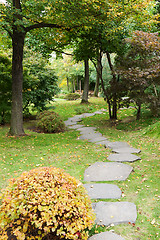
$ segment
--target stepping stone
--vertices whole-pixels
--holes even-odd
[[[84,118],[80,115],[75,115],[74,117],[67,119],[70,120],[73,122],[77,121],[76,122],[82,121],[82,118]]]
[[[105,146],[107,147],[105,148],[112,148],[110,149],[115,148],[117,149],[120,148],[130,147],[130,145],[128,143],[124,142],[111,142]]]
[[[81,127],[77,129],[78,131],[85,132],[90,132],[96,130],[96,128],[94,127]]]
[[[85,171],[84,176],[84,181],[105,181],[122,180],[126,180],[133,169],[134,168],[126,164],[113,162],[97,162],[92,165],[88,167]]]
[[[99,133],[93,130],[88,129],[87,131],[87,129],[84,131],[80,131],[81,136],[82,135],[92,134]]]
[[[97,113],[84,113],[83,112],[82,117],[90,117],[95,115]]]
[[[134,203],[126,202],[102,202],[103,201],[93,204],[93,208],[96,215],[96,223],[99,225],[103,225],[108,226],[112,224],[117,225],[117,224],[128,223],[135,223],[137,216],[137,212],[136,207]]]
[[[107,112],[107,109],[101,109],[102,112]]]
[[[107,231],[109,232],[104,232],[97,234],[94,235],[87,240],[126,240],[124,238],[114,233]]]
[[[105,137],[94,137],[92,138],[91,138],[87,141],[89,142],[93,142],[93,143],[102,141],[107,140]]]
[[[84,126],[85,125],[76,124],[75,125],[71,125],[67,127],[71,129],[76,129]]]
[[[141,159],[141,158],[133,154],[127,153],[122,153],[118,154],[112,154],[108,156],[110,157],[106,158],[111,161],[122,162],[133,162]]]
[[[104,141],[96,142],[95,144],[104,146],[110,143],[111,143],[111,142],[107,140],[102,140]]]
[[[78,123],[76,122],[72,122],[71,120],[68,120],[64,121],[64,122],[66,126],[75,125]]]
[[[104,112],[102,111],[97,111],[93,113],[97,114],[102,114]]]
[[[121,191],[119,187],[113,184],[100,183],[97,183],[93,184],[84,184],[84,186],[86,189],[90,198],[93,199],[119,199],[121,196]]]
[[[141,151],[141,150],[131,147],[125,147],[123,148],[114,148],[113,147],[112,152],[121,153],[140,153]]]
[[[91,139],[99,137],[102,137],[102,134],[97,132],[98,133],[95,132],[90,133],[84,134],[78,137],[80,139]]]

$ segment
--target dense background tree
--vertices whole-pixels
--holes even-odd
[[[24,57],[24,73],[23,94],[23,110],[25,114],[30,112],[30,108],[35,109],[39,111],[45,110],[46,108],[46,104],[53,100],[54,95],[58,93],[59,89],[58,85],[57,78],[54,71],[49,63],[50,62],[39,53],[36,53],[31,50],[25,48]]]
[[[11,60],[8,56],[7,54],[6,54],[2,51],[0,51],[0,124],[4,124],[8,119],[10,117],[11,107]]]
[[[31,111],[30,110],[42,111],[46,108],[46,104],[53,100],[54,95],[58,93],[59,91],[57,82],[57,78],[54,71],[48,62],[40,53],[36,53],[32,51],[25,48],[24,61],[23,66],[24,64],[24,72],[23,95],[23,112],[28,115]],[[11,93],[12,79],[11,72],[12,68],[11,63],[10,52],[4,53],[1,49],[0,56],[0,114],[0,123],[3,124],[6,122],[9,122],[11,113]]]
[[[133,33],[131,38],[125,39],[126,48],[126,52],[117,58],[117,72],[119,73],[129,92],[129,96],[136,101],[138,108],[137,115],[137,119],[141,118],[140,117],[140,109],[142,103],[147,103],[153,114],[158,114],[160,110],[160,57],[159,59],[160,53],[160,38],[157,33],[149,33],[141,31],[137,31]]]

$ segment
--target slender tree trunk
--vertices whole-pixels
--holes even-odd
[[[73,90],[74,94],[76,90],[75,84],[75,80],[73,78]]]
[[[138,106],[136,118],[136,120],[139,120],[140,119],[141,109],[141,103],[139,103]]]
[[[69,80],[67,76],[67,89],[69,93]]]
[[[77,81],[77,90],[79,90],[79,80],[78,75],[76,79]]]
[[[117,119],[117,100],[115,96],[114,95],[113,104],[112,117],[112,119]]]
[[[109,99],[107,99],[108,106],[109,112],[109,118],[112,119],[112,113],[111,108],[111,104]]]
[[[97,97],[98,97],[99,89],[99,85],[100,79],[99,72],[101,71],[100,60],[101,59],[97,59],[97,63],[96,74],[96,80],[94,92],[94,96]]]
[[[81,103],[88,103],[88,99],[89,85],[89,60],[88,59],[84,61],[85,67],[85,75],[84,84],[84,88],[82,96],[82,100]]]
[[[80,79],[79,83],[79,87],[80,93],[82,92],[81,81]]]
[[[113,93],[113,98],[112,113],[111,118],[113,119],[117,119],[117,99],[116,88],[117,82],[116,73],[115,73],[113,65],[111,61],[110,55],[107,51],[106,54],[108,62],[112,75],[112,83],[111,83],[113,87],[112,86],[113,91],[112,89]]]
[[[24,42],[25,34],[21,32],[15,31],[13,32],[12,43],[13,50],[12,61],[12,104],[11,117],[11,121],[10,134],[13,135],[18,135],[16,136],[24,135],[23,122],[23,101],[22,97],[23,81],[23,64],[22,66],[23,58],[23,54]]]

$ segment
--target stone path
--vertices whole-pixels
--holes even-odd
[[[113,184],[99,183],[88,184],[90,183],[86,184],[84,184],[85,187],[91,199],[119,199],[121,196],[121,191],[119,187]]]
[[[87,182],[94,181],[110,181],[117,180],[121,181],[122,180],[126,180],[133,169],[131,166],[122,163],[110,162],[97,162],[92,165],[88,167],[85,171],[84,176],[84,181],[89,181]]]
[[[121,191],[117,186],[113,184],[103,183],[96,183],[101,181],[105,182],[117,180],[122,181],[126,180],[132,171],[134,169],[129,165],[121,162],[133,162],[141,159],[136,154],[140,153],[140,150],[132,147],[126,142],[110,142],[107,138],[103,137],[101,133],[97,132],[95,127],[87,127],[81,124],[77,124],[82,120],[82,118],[94,116],[96,114],[102,114],[104,110],[102,111],[97,111],[93,113],[84,113],[80,115],[77,115],[65,121],[66,126],[71,129],[74,129],[80,132],[80,137],[79,135],[78,140],[86,140],[93,143],[98,144],[111,149],[113,153],[109,155],[108,160],[110,161],[102,162],[97,162],[90,166],[85,170],[84,177],[85,184],[84,185],[91,199],[97,200],[92,204],[94,211],[96,215],[96,224],[100,225],[111,226],[118,224],[131,223],[135,223],[137,216],[137,212],[136,207],[134,203],[126,202],[115,202],[97,201],[103,199],[121,199]],[[126,240],[118,235],[109,231],[96,234],[88,239],[91,240]]]

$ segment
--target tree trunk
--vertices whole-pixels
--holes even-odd
[[[111,61],[110,54],[109,52],[106,52],[106,54],[109,66],[111,71],[112,77],[112,81],[111,86],[112,84],[113,97],[112,112],[111,118],[116,120],[117,118],[117,96],[116,91],[117,91],[116,87],[117,83],[116,73],[115,73],[113,65]]]
[[[79,81],[78,74],[76,79],[77,81],[77,87],[76,85],[78,91],[79,89]]]
[[[140,119],[141,109],[141,103],[139,103],[138,106],[136,118],[136,120],[139,120]]]
[[[23,102],[22,98],[23,80],[23,64],[22,66],[23,58],[23,53],[24,43],[25,33],[24,33],[16,31],[13,32],[12,43],[13,50],[12,61],[12,100],[11,115],[11,119],[10,134],[12,135],[21,136],[19,135],[24,135],[23,122]]]
[[[115,95],[113,99],[112,112],[112,119],[115,119],[116,121],[117,117],[117,100]]]
[[[107,99],[108,108],[109,112],[109,118],[112,119],[112,113],[111,108],[111,104],[109,99]]]
[[[73,90],[74,94],[76,90],[75,82],[74,78],[73,80]]]
[[[88,99],[89,85],[89,60],[88,59],[84,61],[85,67],[85,75],[84,84],[84,88],[82,96],[82,100],[81,103],[88,103]]]
[[[69,80],[67,76],[67,89],[69,93]]]
[[[98,97],[99,89],[99,85],[100,79],[99,72],[101,71],[100,60],[101,59],[97,59],[97,63],[96,74],[96,80],[94,92],[94,96],[97,97]]]
[[[81,81],[80,79],[79,83],[79,87],[80,93],[82,92]]]

